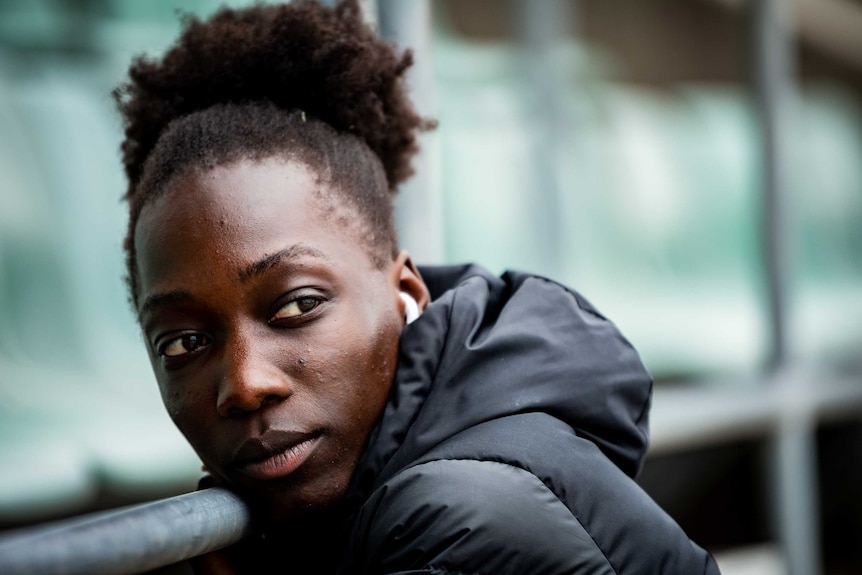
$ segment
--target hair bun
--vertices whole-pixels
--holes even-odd
[[[298,0],[286,5],[259,5],[243,9],[221,9],[206,21],[187,16],[177,43],[160,59],[137,58],[129,70],[129,81],[113,92],[123,117],[126,137],[121,150],[131,193],[141,178],[144,163],[164,130],[173,120],[218,104],[267,101],[286,111],[299,110],[340,130],[360,136],[381,160],[391,190],[412,173],[410,160],[417,149],[415,131],[432,128],[434,124],[418,115],[407,97],[403,77],[412,60],[409,50],[400,56],[364,23],[356,0],[342,1],[333,9],[310,0]]]

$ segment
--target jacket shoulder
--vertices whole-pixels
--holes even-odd
[[[628,575],[652,573],[717,575],[718,569],[709,554],[688,539],[680,527],[590,441],[580,437],[562,422],[545,414],[529,413],[491,421],[471,428],[435,448],[381,485],[363,507],[354,530],[354,555],[364,567],[358,573],[511,574],[557,574],[608,573]]]
[[[357,528],[364,542],[361,557],[355,557],[363,567],[356,572],[377,573],[502,574],[543,574],[582,573],[611,574],[616,573],[584,527],[562,502],[533,474],[521,468],[493,461],[447,459],[422,463],[402,471],[378,490],[364,507]]]

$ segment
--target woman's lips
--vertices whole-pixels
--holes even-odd
[[[317,445],[321,433],[310,433],[270,430],[258,437],[249,439],[238,449],[234,458],[234,467],[243,474],[256,479],[265,480],[283,477],[292,473],[304,463]]]

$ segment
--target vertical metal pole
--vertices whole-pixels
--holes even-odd
[[[420,151],[413,160],[414,174],[400,189],[395,202],[395,213],[401,245],[410,251],[415,261],[422,263],[439,263],[443,258],[443,221],[438,172],[439,160],[437,136],[433,132],[420,135]],[[400,50],[412,49],[414,64],[407,72],[407,82],[410,96],[419,114],[425,117],[435,117],[434,83],[431,50],[432,37],[431,5],[429,0],[377,0],[378,16],[378,30],[381,36],[393,44]]]
[[[533,163],[536,167],[537,181],[534,190],[526,192],[536,194],[537,217],[543,232],[535,264],[538,271],[552,275],[559,275],[562,268],[560,248],[561,240],[559,226],[563,139],[565,135],[564,116],[560,99],[566,89],[565,82],[568,76],[559,66],[560,47],[568,33],[572,17],[570,0],[515,0],[515,4],[520,38],[524,50],[523,72],[531,89],[528,102],[529,112],[527,126],[531,131]]]
[[[378,29],[378,9],[376,0],[359,0],[360,9],[361,9],[363,17],[366,23],[374,29]]]
[[[772,516],[788,565],[790,575],[815,575],[821,572],[821,564],[815,424],[811,407],[805,400],[804,383],[788,375],[787,311],[788,291],[790,283],[789,194],[790,173],[793,162],[794,118],[797,90],[793,56],[794,48],[789,19],[791,9],[790,0],[752,0],[752,24],[754,35],[755,86],[762,127],[764,169],[763,204],[763,252],[767,275],[769,331],[772,343],[767,363],[773,380],[783,398],[777,429],[770,445],[772,476],[775,493]]]
[[[785,361],[787,353],[786,325],[788,273],[787,203],[792,135],[790,131],[795,90],[793,62],[793,44],[788,21],[790,9],[787,0],[753,0],[754,64],[756,97],[762,128],[764,171],[762,214],[763,252],[767,275],[769,333],[771,342],[768,364],[770,368],[776,369]]]
[[[821,572],[820,526],[818,507],[818,491],[815,423],[810,407],[797,400],[798,387],[792,381],[779,383],[787,392],[776,433],[770,446],[773,484],[775,489],[773,501],[773,524],[779,536],[789,570],[788,575],[816,575]]]
[[[358,0],[363,19],[368,25],[377,30],[377,0]],[[339,0],[317,0],[322,4],[329,6],[335,6]]]

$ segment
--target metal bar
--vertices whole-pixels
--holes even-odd
[[[790,34],[788,0],[753,0],[752,7],[754,41],[755,89],[762,130],[764,170],[762,217],[763,237],[763,258],[767,273],[766,280],[768,292],[768,323],[771,345],[768,361],[768,368],[776,370],[787,358],[787,336],[786,332],[788,271],[787,205],[790,159],[792,108],[794,100],[793,41]]]
[[[801,409],[795,409],[793,405],[786,405],[780,421],[778,431],[770,445],[772,477],[772,482],[776,490],[774,494],[776,511],[773,515],[773,521],[787,561],[788,575],[818,575],[821,571],[820,526],[818,508],[818,484],[814,418],[803,405]]]
[[[562,264],[560,223],[562,186],[561,166],[567,165],[561,151],[566,149],[563,143],[565,136],[565,124],[561,98],[569,89],[567,82],[569,78],[560,64],[560,50],[570,32],[574,8],[571,0],[515,0],[513,7],[517,16],[517,34],[523,50],[523,73],[529,86],[527,107],[531,112],[527,123],[532,158],[536,178],[534,207],[537,213],[527,215],[541,222],[542,234],[536,238],[540,243],[537,247],[533,264],[539,272],[558,276],[563,268]]]
[[[780,406],[778,427],[770,446],[772,483],[775,487],[772,517],[791,575],[817,575],[821,569],[821,552],[819,539],[818,486],[814,415],[810,407],[800,400],[806,396],[806,382],[788,373],[787,315],[788,289],[790,285],[790,243],[788,234],[791,172],[794,136],[793,113],[797,93],[791,20],[792,0],[753,0],[752,9],[754,40],[755,82],[763,135],[764,177],[763,199],[764,261],[767,273],[769,329],[772,345],[767,362],[775,384],[786,399]]]
[[[103,575],[137,573],[168,565],[228,546],[240,540],[249,532],[251,520],[248,508],[240,498],[226,489],[212,488],[154,502],[10,532],[0,535],[0,572],[5,575],[74,574]]]
[[[377,0],[359,0],[360,7],[364,21],[376,31],[378,27],[378,15]]]
[[[862,416],[862,372],[856,370],[848,372],[837,372],[820,369],[808,370],[797,367],[782,373],[782,379],[799,382],[789,385],[778,385],[774,375],[721,378],[687,382],[683,385],[671,387],[659,387],[655,390],[650,417],[650,455],[656,455],[703,448],[739,440],[773,438],[783,432],[781,426],[792,428],[793,422],[783,422],[787,415],[798,419],[800,410],[805,417],[802,422],[813,427],[827,423],[843,422]]]
[[[364,22],[372,28],[376,30],[378,25],[377,20],[377,0],[358,0],[359,6]],[[340,0],[317,0],[322,4],[330,7],[334,7],[338,4]]]
[[[401,186],[395,200],[395,214],[400,244],[412,254],[414,261],[425,263],[440,263],[443,259],[443,214],[439,182],[439,156],[437,136],[432,132],[419,135],[420,152],[413,159],[414,175]],[[399,51],[412,50],[414,64],[407,72],[406,81],[411,100],[422,117],[435,117],[435,97],[432,56],[431,4],[429,0],[377,0],[378,16],[377,22],[379,35],[396,46]]]

